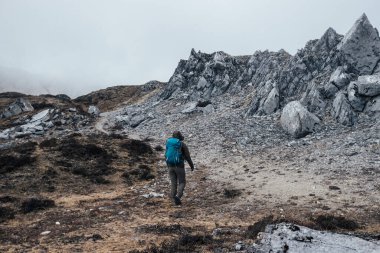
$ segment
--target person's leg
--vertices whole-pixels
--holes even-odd
[[[169,167],[169,177],[171,184],[171,194],[170,196],[173,200],[174,198],[177,194],[177,175],[174,167]]]
[[[183,196],[184,189],[186,184],[186,177],[185,168],[183,167],[177,167],[176,170],[176,172],[178,180],[178,192],[177,197],[180,198]]]

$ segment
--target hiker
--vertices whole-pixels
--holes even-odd
[[[169,172],[169,176],[171,183],[171,192],[170,196],[175,205],[181,205],[181,197],[182,197],[186,182],[185,165],[184,160],[187,161],[192,171],[194,170],[194,166],[192,161],[190,155],[188,148],[184,142],[183,143],[184,138],[180,131],[174,131],[172,137],[166,141],[166,146],[165,157]],[[178,192],[177,189],[177,184],[178,186]]]

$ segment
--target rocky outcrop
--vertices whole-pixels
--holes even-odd
[[[181,60],[178,65],[173,75],[170,79],[165,89],[160,96],[163,99],[167,99],[178,92],[180,93],[189,92],[191,100],[208,99],[214,96],[222,94],[228,90],[231,85],[242,82],[241,78],[244,74],[249,57],[250,56],[231,56],[223,52],[216,52],[212,54],[203,53],[192,49],[190,56],[187,60]]]
[[[0,119],[3,118],[7,118],[20,114],[24,112],[33,111],[34,109],[30,102],[27,99],[23,98],[18,98],[18,99],[7,107],[0,115]]]
[[[331,110],[338,121],[349,126],[353,124],[356,112],[362,112],[368,100],[379,94],[379,80],[373,73],[380,72],[380,38],[378,32],[370,23],[364,13],[345,36],[339,35],[334,29],[329,28],[320,39],[310,41],[293,56],[282,50],[277,52],[259,51],[250,56],[231,56],[223,52],[216,52],[212,54],[197,52],[193,49],[188,60],[181,60],[171,78],[161,94],[160,99],[165,100],[171,98],[192,102],[201,99],[213,100],[220,95],[237,96],[246,99],[242,103],[246,107],[245,116],[272,114],[280,109],[290,101],[299,100],[311,112],[322,118]],[[345,99],[340,95],[336,95],[341,92],[348,95]],[[334,108],[331,99],[336,98]]]
[[[353,110],[345,94],[341,92],[339,93],[338,93],[333,102],[333,117],[340,123],[344,125],[351,126],[354,124],[357,116],[355,112]]]
[[[361,75],[368,75],[373,74],[380,60],[380,40],[378,30],[372,26],[365,14],[363,14],[355,23],[354,25],[345,36],[338,46],[339,51],[342,53],[347,64],[348,64],[352,67],[354,71]]]
[[[281,224],[269,225],[265,228],[265,232],[260,234],[258,243],[248,248],[246,252],[264,253],[265,252],[283,252],[296,253],[311,252],[315,253],[336,252],[380,252],[380,244],[376,242],[367,241],[358,237],[342,234],[314,230],[306,227],[285,223],[279,223]]]
[[[21,138],[31,136],[40,136],[44,135],[50,131],[48,130],[62,131],[72,129],[77,129],[83,127],[89,123],[89,120],[85,116],[78,113],[77,110],[72,110],[75,108],[70,108],[63,111],[57,108],[55,109],[47,109],[40,111],[32,116],[25,115],[20,117],[12,123],[13,126],[0,131],[0,139],[8,139]]]
[[[281,119],[281,124],[284,130],[291,135],[296,138],[304,137],[306,135],[314,131],[316,126],[321,122],[318,117],[311,113],[298,101],[294,101],[287,104],[284,108],[282,112]]]

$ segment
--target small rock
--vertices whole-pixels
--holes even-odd
[[[52,232],[50,231],[45,231],[43,232],[39,235],[44,235],[42,236],[50,234]]]
[[[333,190],[341,190],[339,187],[332,185],[328,187],[330,188],[328,189]]]

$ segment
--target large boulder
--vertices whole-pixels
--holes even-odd
[[[29,111],[33,111],[34,109],[30,102],[27,99],[23,98],[17,98],[16,101],[11,104],[0,114],[0,118],[7,118]]]
[[[354,25],[348,32],[338,46],[338,49],[342,54],[347,63],[361,75],[368,75],[373,74],[374,71],[380,58],[380,41],[379,34],[376,28],[373,27],[364,13],[355,23]]]
[[[372,97],[372,96],[376,96],[380,94],[380,75],[367,75],[365,76],[359,76],[357,83],[358,91],[359,94],[362,95]]]
[[[345,94],[343,92],[339,92],[335,98],[333,102],[333,117],[340,123],[347,126],[351,126],[355,123],[356,119],[356,114],[353,110],[347,99]]]
[[[284,130],[291,135],[296,138],[301,138],[314,131],[316,126],[321,122],[318,117],[311,113],[298,101],[292,101],[285,106],[282,112],[281,119],[281,124]]]

